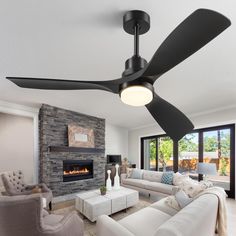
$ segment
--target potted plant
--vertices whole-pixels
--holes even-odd
[[[100,188],[101,195],[105,195],[107,190],[106,186],[104,185],[103,184]]]

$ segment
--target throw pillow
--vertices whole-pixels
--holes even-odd
[[[181,183],[180,187],[182,191],[183,190],[189,197],[194,197],[204,190],[204,188],[200,185],[198,181],[193,180],[190,178],[189,178],[185,180]]]
[[[178,191],[175,195],[175,198],[181,208],[183,208],[191,202],[193,201],[193,199],[188,197],[188,195],[182,190]]]
[[[42,189],[38,186],[35,187],[31,190],[32,194],[39,193],[43,192],[42,191]]]
[[[2,196],[5,191],[5,190],[4,186],[1,186],[0,184],[0,196]]]
[[[166,197],[165,200],[165,204],[166,204],[170,207],[178,211],[181,210],[181,209],[177,201],[176,200],[175,196],[171,196],[173,195]]]
[[[142,177],[143,171],[139,169],[133,169],[132,171],[131,178],[136,179],[142,179]]]
[[[173,185],[178,186],[180,186],[182,182],[188,178],[189,178],[189,177],[178,172],[176,173],[174,173],[173,176]]]
[[[132,173],[133,169],[134,168],[128,168],[127,166],[126,170],[127,178],[131,178]]]
[[[172,185],[173,183],[173,172],[164,172],[162,176],[161,183]]]

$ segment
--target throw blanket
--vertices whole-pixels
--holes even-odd
[[[219,204],[218,205],[217,225],[217,230],[216,230],[219,236],[227,236],[227,217],[226,200],[226,196],[227,196],[223,188],[217,187],[212,187],[205,190],[196,196],[196,198],[204,194],[213,194],[217,196]]]
[[[218,205],[218,210],[217,221],[216,230],[219,236],[227,236],[227,219],[226,200],[226,196],[227,196],[223,188],[217,187],[212,187],[204,190],[195,196],[194,199],[198,198],[199,197],[204,194],[213,194],[217,196],[219,204]],[[177,210],[181,210],[181,209],[178,203],[175,198],[175,196],[170,196],[166,198],[166,204],[173,208]]]

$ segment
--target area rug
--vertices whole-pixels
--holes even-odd
[[[118,221],[127,216],[139,210],[148,206],[152,203],[155,202],[151,199],[143,196],[140,196],[139,203],[134,206],[127,209],[127,211],[121,211],[112,215],[111,217],[116,221]],[[96,236],[96,222],[90,222],[87,218],[83,217],[80,213],[78,213],[83,220],[84,222],[84,236]],[[68,204],[69,203],[65,203],[63,208],[63,204],[61,204],[59,209],[53,210],[52,213],[55,214],[64,215],[72,211],[76,210],[74,205],[72,201],[72,205],[71,202],[69,207]]]

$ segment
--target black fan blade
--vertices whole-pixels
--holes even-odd
[[[102,81],[88,81],[66,80],[51,79],[41,78],[19,77],[7,77],[5,78],[9,80],[16,84],[17,86],[25,88],[37,89],[50,90],[83,90],[94,89],[103,90],[115,93],[119,93],[121,84],[126,82],[130,82],[138,78],[143,74],[143,70],[141,70],[131,75],[120,78],[121,79]]]
[[[166,134],[174,140],[177,141],[183,137],[183,136],[192,131],[194,127],[191,121],[180,111],[175,107],[154,93],[154,95],[153,99],[150,103],[146,105],[146,107],[157,122],[166,133]]]
[[[154,80],[161,76],[164,73],[171,69],[184,60],[193,54],[217,36],[227,28],[231,25],[231,21],[221,14],[211,10],[205,9],[198,9],[189,16],[180,24],[176,28],[165,40],[157,50],[151,60],[147,66],[143,75],[146,76],[154,76]]]
[[[114,83],[112,82],[114,81],[84,81],[66,80],[48,79],[20,77],[5,77],[20,87],[27,88],[35,89],[54,90],[79,90],[92,89],[96,89],[103,90],[115,93],[118,93],[119,88],[118,84]]]

